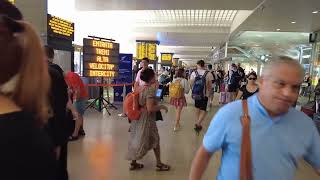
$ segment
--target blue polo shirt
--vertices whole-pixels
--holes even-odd
[[[251,119],[251,131],[252,153],[254,179],[261,180],[293,180],[299,159],[303,158],[315,168],[320,170],[320,139],[319,134],[313,121],[303,113],[292,108],[287,113],[275,118],[270,117],[259,101],[257,94],[248,99],[249,112]],[[240,118],[243,113],[241,101],[236,101],[227,105],[220,109],[213,119],[203,141],[203,146],[210,154],[222,149],[222,155],[221,164],[217,180],[235,180],[239,179],[240,161],[240,153],[242,129]]]

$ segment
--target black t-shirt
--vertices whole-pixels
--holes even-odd
[[[23,179],[38,180],[51,180],[55,179],[56,163],[53,148],[47,136],[41,129],[36,126],[36,123],[32,116],[24,112],[13,112],[15,113],[1,114],[0,118],[0,180],[19,180]]]
[[[63,145],[68,141],[68,137],[70,134],[68,127],[69,125],[67,119],[66,108],[68,100],[68,87],[64,79],[63,74],[62,74],[56,69],[51,66],[49,66],[49,73],[51,80],[51,86],[49,98],[50,102],[50,105],[53,111],[54,116],[49,119],[45,129],[48,134],[51,141],[53,142],[54,146],[59,146]]]
[[[243,92],[242,99],[247,99],[251,96],[258,92],[260,90],[258,89],[254,92],[249,92],[247,89],[246,85],[245,85],[241,87],[240,90],[241,91]]]

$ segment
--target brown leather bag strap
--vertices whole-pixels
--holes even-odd
[[[241,117],[242,129],[242,141],[241,148],[240,167],[240,180],[253,180],[252,163],[251,144],[250,122],[250,119],[248,109],[248,105],[247,100],[243,100],[242,102],[243,110],[243,116]]]

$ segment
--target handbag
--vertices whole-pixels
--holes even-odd
[[[163,121],[163,117],[161,111],[157,111],[156,114],[156,121]]]
[[[252,152],[251,145],[251,139],[250,124],[251,122],[248,111],[248,105],[247,100],[242,100],[243,114],[242,118],[241,116],[242,132],[242,140],[241,147],[240,166],[240,180],[253,180],[252,163],[252,157],[251,150]]]

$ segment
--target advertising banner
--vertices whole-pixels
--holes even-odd
[[[114,78],[114,84],[132,84],[133,82],[132,63],[133,59],[133,55],[131,54],[120,54],[119,57],[119,64],[118,69],[119,67],[118,76],[119,77]],[[117,102],[122,102],[124,97],[122,96],[126,96],[128,93],[132,92],[132,87],[131,85],[125,87],[126,91],[125,95],[124,92],[123,94],[124,88],[123,86],[119,87],[114,87],[114,101]]]

